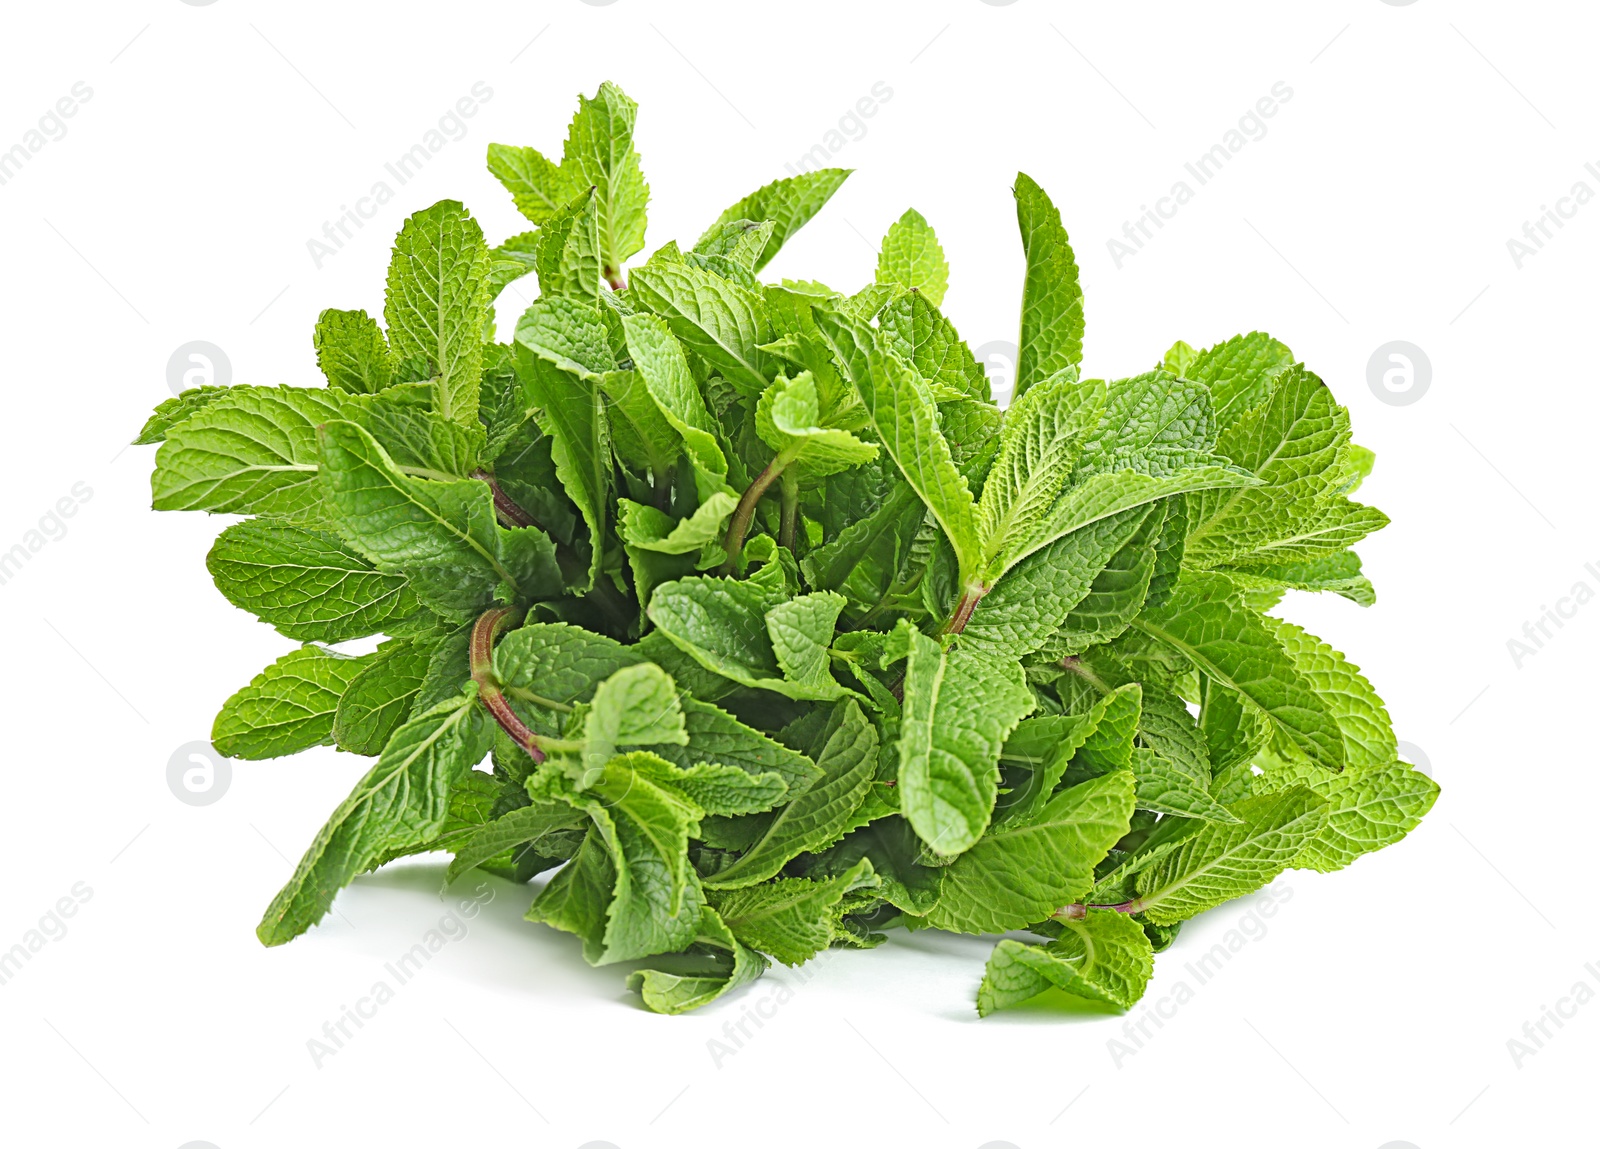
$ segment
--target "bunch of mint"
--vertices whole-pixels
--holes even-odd
[[[161,404],[137,441],[157,444],[153,506],[236,515],[207,557],[222,595],[300,643],[224,703],[212,736],[221,754],[263,760],[326,744],[377,760],[320,831],[257,930],[265,945],[282,944],[314,925],[353,877],[400,857],[446,850],[451,881],[475,867],[520,882],[554,868],[526,916],[577,935],[590,963],[631,962],[629,982],[653,1011],[682,1012],[830,946],[874,947],[892,927],[1000,935],[977,996],[982,1014],[1057,989],[1127,1008],[1185,919],[1264,886],[1287,867],[1331,871],[1403,837],[1434,802],[1436,785],[1402,761],[1381,699],[1345,656],[1271,611],[1288,587],[1374,601],[1352,545],[1387,520],[1349,497],[1373,464],[1326,385],[1266,334],[1235,337],[1201,352],[1179,341],[1145,374],[1111,381],[1079,378],[1084,319],[1077,267],[1058,213],[1036,182],[1019,174],[1014,188],[1026,262],[1013,402],[999,409],[985,373],[940,309],[948,268],[932,228],[911,210],[887,231],[873,282],[850,295],[812,281],[762,282],[758,273],[850,174],[826,169],[772,182],[724,211],[689,250],[669,242],[641,265],[648,189],[632,142],[636,105],[609,83],[578,106],[559,163],[528,147],[490,146],[488,164],[535,227],[492,248],[462,204],[446,200],[407,219],[392,252],[381,324],[363,311],[323,311],[313,337],[326,386],[197,388]],[[492,305],[507,285],[528,276],[539,290],[508,341],[497,340]],[[338,647],[382,634],[369,654]]]

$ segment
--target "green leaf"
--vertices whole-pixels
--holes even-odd
[[[698,826],[700,807],[637,772],[625,757],[609,762],[581,805],[589,812],[609,853],[616,877],[600,948],[590,959],[594,964],[608,964],[686,948],[695,941],[704,903],[701,887],[687,857],[688,840]]]
[[[877,445],[863,442],[849,431],[829,424],[827,414],[822,411],[817,388],[810,371],[806,371],[791,379],[781,375],[761,395],[756,411],[755,426],[760,439],[778,453],[777,457],[790,472],[803,481],[812,481],[873,460],[877,455]]]
[[[1056,641],[1064,627],[1071,625],[1072,612],[1082,608],[1110,565],[1141,532],[1147,517],[1160,517],[1146,506],[1136,506],[1074,530],[1017,563],[979,603],[962,634],[962,643],[995,659],[1018,659]]]
[[[393,380],[388,344],[377,322],[362,310],[352,311],[326,309],[319,314],[314,333],[314,345],[319,366],[331,387],[354,393],[376,393],[388,387]]]
[[[608,777],[609,764],[622,747],[667,744],[685,745],[688,741],[678,690],[670,675],[652,663],[638,663],[615,671],[596,688],[585,717],[582,788],[587,788]]]
[[[1338,771],[1345,763],[1343,734],[1327,703],[1299,670],[1261,617],[1243,606],[1230,582],[1218,575],[1199,574],[1184,578],[1164,605],[1137,618],[1133,627],[1177,649],[1206,676],[1251,700],[1310,760],[1327,769]]]
[[[433,648],[426,641],[392,640],[381,645],[346,686],[339,699],[332,728],[332,739],[341,750],[368,756],[379,755],[393,733],[407,717],[420,690]]]
[[[1153,969],[1152,947],[1141,925],[1126,915],[1112,911],[1091,909],[1083,919],[1062,921],[1060,937],[1044,946],[1032,946],[1009,938],[999,942],[989,960],[978,993],[977,1006],[980,1017],[1021,1003],[1053,987],[1073,995],[1129,1009],[1141,998]]]
[[[697,577],[682,579],[656,587],[647,608],[647,616],[671,642],[705,668],[748,687],[769,690],[797,699],[834,699],[847,692],[831,679],[813,677],[803,682],[786,676],[767,626],[767,611],[778,604],[764,587],[724,578]],[[825,591],[816,602],[842,605],[842,599]],[[804,632],[791,633],[791,641],[804,641]],[[790,629],[800,621],[781,616]],[[793,659],[798,647],[788,653]]]
[[[327,421],[349,418],[352,410],[348,396],[330,390],[302,388],[232,387],[169,430],[157,454],[152,482],[153,504],[156,510],[200,510],[239,514],[313,514],[322,496],[317,481],[317,426]]]
[[[436,612],[464,621],[493,602],[500,584],[515,585],[517,579],[502,561],[491,492],[486,484],[471,479],[436,483],[399,474],[385,451],[359,425],[332,420],[321,427],[322,477],[328,500],[338,515],[341,530],[378,568],[403,573],[415,595]]]
[[[1291,863],[1294,867],[1329,872],[1343,868],[1358,857],[1396,843],[1419,824],[1436,799],[1440,788],[1432,779],[1402,762],[1354,764],[1340,775],[1330,775],[1306,763],[1286,763],[1252,779],[1256,795],[1277,794],[1290,787],[1305,787],[1327,802],[1327,819],[1318,833],[1306,843]]]
[[[1282,372],[1270,397],[1219,436],[1217,450],[1262,480],[1258,486],[1192,496],[1190,500],[1186,562],[1200,570],[1224,563],[1292,562],[1339,552],[1388,521],[1380,512],[1355,504],[1333,492],[1343,476],[1339,466],[1349,441],[1349,414],[1335,402],[1330,391],[1317,376],[1297,367]]]
[[[629,294],[664,320],[681,343],[720,371],[740,389],[753,396],[765,388],[769,375],[767,356],[760,348],[773,337],[764,302],[757,293],[685,261],[674,251],[665,256],[661,252],[633,273]]]
[[[851,173],[850,169],[826,168],[773,181],[726,209],[696,245],[696,250],[723,225],[737,221],[771,221],[774,226],[751,270],[759,271],[774,257],[785,242],[817,213]]]
[[[786,678],[823,699],[836,698],[847,692],[832,679],[830,647],[839,615],[845,603],[843,596],[824,591],[802,595],[767,610],[765,621],[776,659]]]
[[[904,362],[871,336],[866,328],[857,328],[844,316],[818,311],[818,321],[831,344],[840,353],[862,397],[885,450],[937,520],[952,544],[962,571],[976,573],[982,564],[976,505],[966,479],[956,467],[949,446],[938,428],[938,414],[926,386]]]
[[[906,627],[910,643],[904,687],[903,712],[899,746],[898,785],[903,812],[931,851],[946,857],[960,854],[978,841],[989,822],[997,791],[999,754],[1008,735],[1035,704],[1019,666],[990,661],[959,646],[946,653],[936,641]]]
[[[598,306],[601,302],[604,265],[595,188],[585,187],[573,201],[556,214],[536,233],[539,238],[534,258],[542,298],[569,297]]]
[[[1077,900],[1094,885],[1094,867],[1126,832],[1135,806],[1132,774],[1120,771],[1081,783],[1054,796],[1032,820],[999,826],[941,872],[939,899],[928,915],[929,923],[939,928],[971,933],[993,933],[1016,929],[1047,919],[1054,911]]]
[[[508,812],[484,824],[453,845],[454,857],[446,871],[445,884],[450,885],[463,874],[495,858],[511,848],[535,842],[557,831],[568,830],[582,824],[583,815],[568,804],[554,800],[543,800]]]
[[[847,893],[876,881],[870,862],[863,860],[841,874],[818,881],[805,878],[780,878],[767,883],[711,893],[711,902],[736,938],[746,945],[790,966],[802,964],[830,945],[835,936],[840,903]]]
[[[346,656],[315,646],[304,646],[280,658],[227,700],[215,719],[211,740],[216,750],[229,758],[264,759],[286,756],[314,746],[331,743],[334,718],[342,692],[371,659]]]
[[[333,535],[268,518],[240,521],[222,532],[207,557],[207,567],[222,594],[236,606],[253,613],[289,638],[301,641],[339,642],[379,632],[389,623],[414,614],[419,605],[401,575],[380,573],[362,556]]]
[[[1154,751],[1143,747],[1138,747],[1133,750],[1132,767],[1136,781],[1137,808],[1187,818],[1198,818],[1214,822],[1232,823],[1240,820],[1211,795],[1207,787],[1208,779],[1197,779]]]
[[[519,323],[518,357],[531,405],[538,409],[537,420],[549,439],[555,472],[565,493],[579,511],[590,532],[591,560],[587,581],[579,589],[587,590],[599,575],[606,535],[607,510],[611,503],[612,455],[604,396],[595,380],[560,368],[530,351],[522,341],[522,330]]]
[[[875,280],[878,284],[897,286],[916,291],[936,307],[941,304],[948,284],[948,265],[933,229],[915,209],[908,209],[889,229],[883,241],[878,258]]]
[[[1141,514],[1138,509],[1122,513],[1133,517],[1137,525],[1121,546],[1096,573],[1088,591],[1074,604],[1056,632],[1044,646],[1045,655],[1053,660],[1081,653],[1092,646],[1112,641],[1124,632],[1145,604],[1158,559],[1157,547],[1167,512],[1162,506],[1151,505]]]
[[[646,226],[646,209],[649,193],[633,143],[637,106],[614,83],[604,82],[593,98],[579,98],[579,110],[571,122],[563,153],[562,170],[572,188],[593,187],[604,276],[616,282],[627,259],[643,248]]]
[[[618,533],[627,546],[668,555],[698,554],[708,543],[720,542],[727,521],[737,504],[737,499],[723,490],[710,497],[687,518],[675,519],[654,507],[623,499],[618,500],[619,510]]]
[[[1314,689],[1330,711],[1342,734],[1345,762],[1350,766],[1372,766],[1388,764],[1396,760],[1398,753],[1390,719],[1382,701],[1358,667],[1348,662],[1342,654],[1296,625],[1269,617],[1263,620],[1284,648],[1298,673]]]
[[[1104,385],[1094,382],[1080,383],[1069,373],[1044,381],[1021,396],[1009,407],[1002,425],[999,452],[986,478],[977,506],[977,527],[983,548],[983,578],[990,586],[1015,564],[1059,537],[1062,521],[1051,513],[1086,439],[1100,423],[1105,401]]]
[[[1293,354],[1286,346],[1262,332],[1236,336],[1197,355],[1181,374],[1206,385],[1210,391],[1217,428],[1224,430],[1233,426],[1247,413],[1259,407],[1271,394],[1280,375],[1295,363]]]
[[[488,148],[488,168],[512,194],[517,209],[534,224],[543,224],[559,213],[581,191],[571,173],[530,147],[517,147],[491,143]]]
[[[477,473],[486,445],[486,435],[483,426],[475,420],[471,426],[447,420],[430,410],[392,399],[390,393],[367,398],[362,404],[359,422],[386,451],[396,466],[411,474],[435,478],[466,478]]]
[[[410,720],[394,733],[378,761],[325,823],[301,860],[292,878],[270,905],[257,929],[257,937],[268,946],[285,943],[322,919],[338,890],[394,853],[429,841],[438,835],[448,817],[451,788],[488,751],[488,730],[471,693],[444,703]]]
[[[1327,812],[1327,802],[1303,786],[1294,786],[1280,792],[1237,802],[1230,809],[1241,820],[1235,823],[1211,822],[1151,867],[1140,872],[1137,879],[1138,905],[1146,917],[1158,925],[1177,923],[1231,899],[1249,894],[1271,882],[1321,831]]]
[[[663,319],[642,313],[623,317],[622,322],[629,353],[638,376],[666,420],[678,432],[695,473],[697,490],[703,502],[722,492],[727,482],[728,463],[717,436],[717,427],[694,380],[682,348]]]
[[[1027,268],[1024,281],[1021,331],[1015,377],[1014,399],[1025,394],[1029,387],[1081,361],[1084,326],[1083,303],[1076,262],[1060,214],[1041,187],[1027,175],[1018,173],[1014,191]]]
[[[690,952],[700,959],[686,972],[678,962],[672,969],[643,968],[628,975],[628,988],[640,993],[646,1007],[654,1012],[675,1015],[693,1010],[760,977],[767,967],[766,959],[736,940],[716,911],[703,906],[701,922]]]
[[[455,422],[475,427],[488,306],[487,281],[490,256],[481,230],[460,202],[445,200],[408,218],[398,236],[388,272],[385,311],[391,353],[398,359],[418,358],[426,363],[434,379],[436,413]]]
[[[932,387],[941,387],[953,392],[962,392],[985,404],[992,400],[987,374],[952,325],[921,292],[908,292],[895,296],[878,315],[880,331],[887,337],[891,350],[910,365]]]
[[[215,400],[229,392],[232,388],[213,386],[201,386],[184,390],[178,396],[164,400],[158,404],[131,445],[154,445],[164,441],[169,431]]]
[[[851,826],[851,820],[873,782],[878,761],[879,741],[877,731],[854,700],[847,699],[834,706],[816,762],[820,775],[790,795],[789,801],[780,809],[762,836],[733,863],[704,881],[709,888],[731,888],[759,883],[778,874],[784,865],[802,853],[817,852],[835,843]]]

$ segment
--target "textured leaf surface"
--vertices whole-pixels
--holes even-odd
[[[1035,704],[1019,666],[992,661],[959,647],[946,653],[936,641],[909,629],[910,653],[907,663],[899,752],[898,780],[902,809],[922,840],[938,855],[958,856],[978,841],[989,821],[997,793],[999,755],[1008,735]]]
[[[1154,967],[1151,945],[1141,925],[1127,915],[1105,910],[1090,910],[1084,919],[1063,921],[1060,938],[1039,947],[1008,938],[999,942],[989,960],[978,993],[977,1005],[980,1016],[1021,1003],[1052,987],[1082,997],[1128,1009],[1142,996]]]
[[[1173,924],[1233,898],[1249,894],[1272,881],[1319,834],[1327,813],[1327,802],[1303,786],[1293,786],[1278,793],[1247,799],[1230,807],[1240,821],[1231,824],[1213,822],[1137,876],[1138,899],[1145,915],[1156,924]]]
[[[253,613],[292,640],[338,642],[379,632],[386,624],[414,613],[418,603],[401,575],[380,573],[360,554],[333,535],[269,519],[251,519],[231,526],[219,536],[207,557],[207,565],[219,589],[231,603]]]
[[[932,228],[915,209],[908,209],[888,230],[880,249],[875,277],[876,283],[914,289],[935,307],[941,305],[948,283],[948,264]]]
[[[1134,626],[1180,650],[1202,672],[1225,687],[1243,695],[1262,711],[1314,762],[1330,770],[1339,770],[1345,762],[1343,734],[1327,703],[1301,673],[1262,618],[1242,606],[1228,580],[1215,575],[1198,575],[1180,582],[1167,604],[1138,618]]]
[[[408,218],[397,238],[388,274],[385,315],[391,352],[400,359],[415,357],[427,363],[435,382],[435,410],[446,419],[476,426],[488,302],[487,283],[489,256],[481,229],[460,202],[445,200]]]
[[[290,881],[271,903],[256,933],[266,946],[290,941],[322,918],[338,890],[391,853],[431,841],[444,826],[449,810],[451,788],[488,750],[488,734],[471,695],[447,702],[407,722],[391,738],[379,760],[332,815],[307,850]]]
[[[1293,786],[1305,786],[1327,802],[1327,818],[1321,829],[1293,859],[1292,866],[1324,872],[1341,869],[1361,855],[1379,850],[1400,840],[1420,823],[1437,798],[1439,788],[1431,778],[1403,763],[1382,764],[1362,763],[1334,777],[1305,763],[1288,763],[1253,778],[1255,794],[1272,794]]]
[[[284,655],[226,701],[214,722],[211,741],[218,752],[232,758],[261,759],[280,757],[331,742],[334,718],[342,692],[371,659],[345,656],[314,646],[306,646]]]
[[[1029,176],[1018,173],[1014,190],[1026,264],[1023,294],[1021,332],[1015,378],[1015,396],[1022,396],[1029,387],[1081,361],[1084,326],[1083,300],[1075,260],[1060,214],[1041,187]]]
[[[817,213],[851,173],[850,169],[826,168],[771,182],[733,205],[722,213],[706,234],[710,235],[722,225],[740,220],[773,221],[774,227],[752,269],[758,272],[774,257],[785,242]]]
[[[1002,932],[1045,920],[1053,911],[1078,899],[1094,885],[1094,867],[1126,832],[1134,807],[1134,785],[1131,773],[1117,772],[1079,784],[1054,796],[1032,821],[998,827],[941,872],[939,900],[928,915],[930,923],[941,928],[973,933]]]

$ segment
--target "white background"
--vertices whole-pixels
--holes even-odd
[[[1591,5],[1357,1],[1313,4],[807,3],[389,3],[135,1],[7,7],[0,43],[0,150],[17,142],[79,80],[93,96],[0,192],[0,303],[6,350],[0,551],[21,540],[79,482],[93,494],[0,592],[6,727],[0,950],[20,940],[79,881],[93,894],[0,992],[0,1115],[7,1143],[62,1146],[649,1145],[870,1143],[1302,1146],[1579,1144],[1600,1039],[1600,1005],[1587,1004],[1518,1068],[1506,1043],[1581,980],[1600,990],[1593,884],[1595,606],[1585,606],[1518,668],[1506,643],[1580,581],[1600,590],[1594,509],[1596,206],[1586,206],[1518,269],[1506,243],[1600,161]],[[1013,338],[1021,269],[1009,185],[1021,167],[1050,190],[1075,241],[1087,300],[1086,370],[1107,376],[1145,369],[1177,337],[1202,346],[1253,327],[1272,331],[1332,384],[1379,463],[1364,492],[1394,523],[1362,546],[1379,605],[1297,598],[1288,612],[1359,661],[1445,790],[1413,837],[1334,876],[1294,872],[1264,936],[1231,904],[1188,926],[1130,1021],[1167,999],[1170,1018],[1119,1065],[1107,1048],[1125,1019],[1043,1007],[978,1020],[971,1006],[989,942],[917,935],[787,972],[687,1018],[650,1016],[624,990],[619,970],[586,968],[573,938],[520,921],[530,891],[492,880],[483,913],[335,1055],[316,1067],[306,1045],[447,911],[433,860],[360,879],[310,935],[268,952],[252,927],[316,828],[366,766],[330,749],[236,769],[215,805],[182,805],[165,783],[173,750],[206,736],[217,705],[289,644],[217,595],[202,562],[220,521],[149,512],[150,448],[122,448],[167,390],[167,357],[190,339],[223,347],[235,382],[319,384],[309,337],[323,306],[380,308],[389,241],[406,214],[446,196],[465,200],[494,242],[524,226],[483,162],[490,140],[558,150],[576,96],[609,77],[641,103],[637,141],[653,191],[649,245],[694,237],[723,207],[793,164],[880,80],[893,94],[833,160],[859,171],[769,270],[853,288],[871,277],[877,238],[912,203],[936,226],[953,268],[945,310],[972,345]],[[1280,80],[1293,91],[1267,129],[1119,269],[1106,244]],[[317,268],[306,246],[480,80],[493,98],[365,228]],[[1366,382],[1370,354],[1396,338],[1425,349],[1432,388],[1411,406],[1380,402]],[[794,990],[733,1057],[716,1064],[707,1045],[787,986]],[[1240,924],[1257,934],[1204,986],[1184,966]]]

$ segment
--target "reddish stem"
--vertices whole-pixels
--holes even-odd
[[[522,527],[538,525],[535,519],[500,488],[492,475],[483,470],[477,470],[472,477],[487,483],[491,490],[496,512],[501,520],[513,526]]]
[[[480,701],[512,740],[525,749],[536,762],[544,762],[544,753],[536,744],[536,736],[516,714],[504,694],[493,669],[494,643],[499,634],[515,617],[515,612],[505,607],[494,607],[482,613],[475,622],[469,640],[469,664],[473,681],[478,685]]]
[[[1143,906],[1137,899],[1115,904],[1091,904],[1075,903],[1056,910],[1051,916],[1065,920],[1081,920],[1087,916],[1087,911],[1091,909],[1109,910],[1130,915],[1142,912]]]

